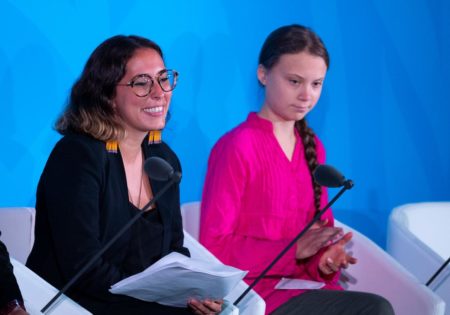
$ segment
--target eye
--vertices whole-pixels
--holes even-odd
[[[292,78],[291,78],[287,80],[290,82],[288,83],[291,83],[293,85],[299,85],[301,83],[300,80]]]
[[[169,80],[169,79],[168,75],[164,75],[160,77],[159,80],[161,82],[165,82]]]
[[[313,86],[314,88],[318,88],[322,86],[323,82],[321,81],[315,81],[314,83],[313,81]]]
[[[135,87],[144,87],[148,85],[150,81],[145,79],[139,79],[137,80],[133,82],[132,81],[132,86]]]

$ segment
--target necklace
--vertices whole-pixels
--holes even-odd
[[[136,206],[138,208],[140,208],[142,191],[143,181],[143,172],[144,174],[143,167],[144,159],[142,155],[142,163],[140,172],[140,176],[139,189],[137,202],[134,202],[131,194],[129,190],[128,191],[129,198],[130,202]]]

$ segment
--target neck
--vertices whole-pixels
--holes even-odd
[[[258,114],[259,116],[272,122],[273,130],[274,135],[284,153],[290,162],[292,159],[296,143],[295,130],[295,121],[286,120],[276,115],[272,112],[267,110],[266,111],[264,106],[263,108]]]
[[[286,120],[278,116],[267,110],[264,105],[258,114],[260,117],[270,121],[273,126],[273,131],[277,138],[290,139],[295,139],[295,120]]]
[[[134,159],[140,155],[142,151],[141,150],[141,145],[147,133],[143,134],[135,135],[128,133],[127,134],[124,138],[119,141],[120,150],[124,159]]]

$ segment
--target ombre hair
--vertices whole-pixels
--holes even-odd
[[[87,134],[101,141],[117,140],[123,137],[124,133],[124,129],[116,117],[112,104],[116,91],[116,86],[126,73],[126,67],[128,62],[133,56],[138,49],[148,48],[155,50],[163,59],[163,54],[161,48],[154,42],[148,39],[142,37],[131,35],[129,36],[117,35],[106,40],[97,47],[90,56],[79,79],[73,85],[68,103],[64,111],[57,120],[54,128],[63,135],[70,131]]]

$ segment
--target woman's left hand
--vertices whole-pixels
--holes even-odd
[[[196,314],[202,315],[211,314],[216,314],[220,313],[222,309],[223,301],[221,300],[207,300],[201,301],[194,299],[192,299],[188,301],[188,305],[191,310]]]
[[[354,264],[358,261],[345,251],[345,245],[350,241],[352,237],[352,233],[348,232],[338,241],[329,247],[323,254],[320,259],[318,268],[322,274],[326,275],[330,275],[338,271],[342,268],[347,268],[349,264]]]

